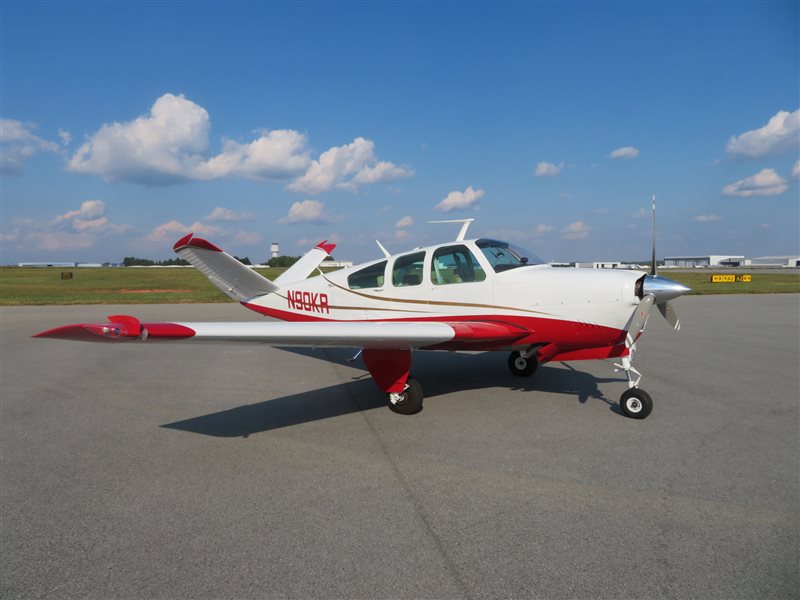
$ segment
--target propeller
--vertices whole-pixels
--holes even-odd
[[[626,347],[631,348],[644,329],[651,309],[654,303],[663,317],[675,331],[680,330],[680,321],[671,304],[671,300],[689,292],[690,288],[670,279],[658,276],[657,272],[656,249],[656,205],[655,194],[652,198],[652,253],[650,273],[645,275],[637,282],[637,296],[642,300],[632,315],[626,327],[628,334],[626,338]]]
[[[631,316],[625,328],[627,332],[625,343],[626,348],[632,348],[644,330],[649,316],[649,313],[655,299],[654,295],[645,295]]]

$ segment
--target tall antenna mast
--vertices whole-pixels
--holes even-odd
[[[466,219],[444,220],[428,221],[428,223],[458,223],[463,224],[457,236],[456,241],[460,241],[464,240],[469,226],[472,221],[476,220],[473,218]]]
[[[651,271],[651,275],[657,275],[656,248],[656,204],[655,193],[652,197],[652,248]]]

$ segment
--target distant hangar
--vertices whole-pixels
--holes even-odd
[[[740,266],[744,265],[745,257],[738,255],[706,255],[704,256],[687,256],[665,257],[664,262],[665,267],[689,268],[702,267],[724,266],[731,267]]]
[[[800,257],[791,255],[781,256],[768,256],[749,258],[739,255],[704,255],[702,256],[691,256],[665,257],[664,266],[668,268],[733,267],[749,266],[776,267],[800,267]]]

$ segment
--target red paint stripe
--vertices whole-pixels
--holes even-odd
[[[258,313],[285,321],[294,322],[325,321],[336,322],[336,320],[319,317],[287,311],[265,307],[245,302],[241,302],[242,305],[251,310]]]
[[[480,324],[497,325],[522,332],[524,335],[512,339],[498,340],[480,340],[477,334],[470,339],[469,334],[464,331],[462,339],[458,339],[426,349],[459,350],[484,350],[497,349],[510,346],[526,346],[540,344],[552,344],[547,357],[543,357],[545,362],[560,353],[581,350],[602,348],[624,343],[626,331],[613,328],[558,319],[550,319],[538,317],[497,314],[487,314],[438,316],[367,320],[363,319],[347,320],[328,319],[307,314],[287,311],[246,303],[241,303],[246,307],[256,312],[285,321],[294,322],[324,321],[329,322],[444,322],[456,328],[457,324],[463,324],[475,328]]]
[[[196,334],[195,330],[188,327],[173,323],[144,323],[143,326],[148,332],[148,338],[183,339],[192,337]]]

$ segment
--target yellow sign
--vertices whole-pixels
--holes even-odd
[[[752,275],[748,274],[742,274],[738,275],[734,274],[727,274],[723,275],[711,275],[711,283],[723,283],[746,282],[752,282]]]

